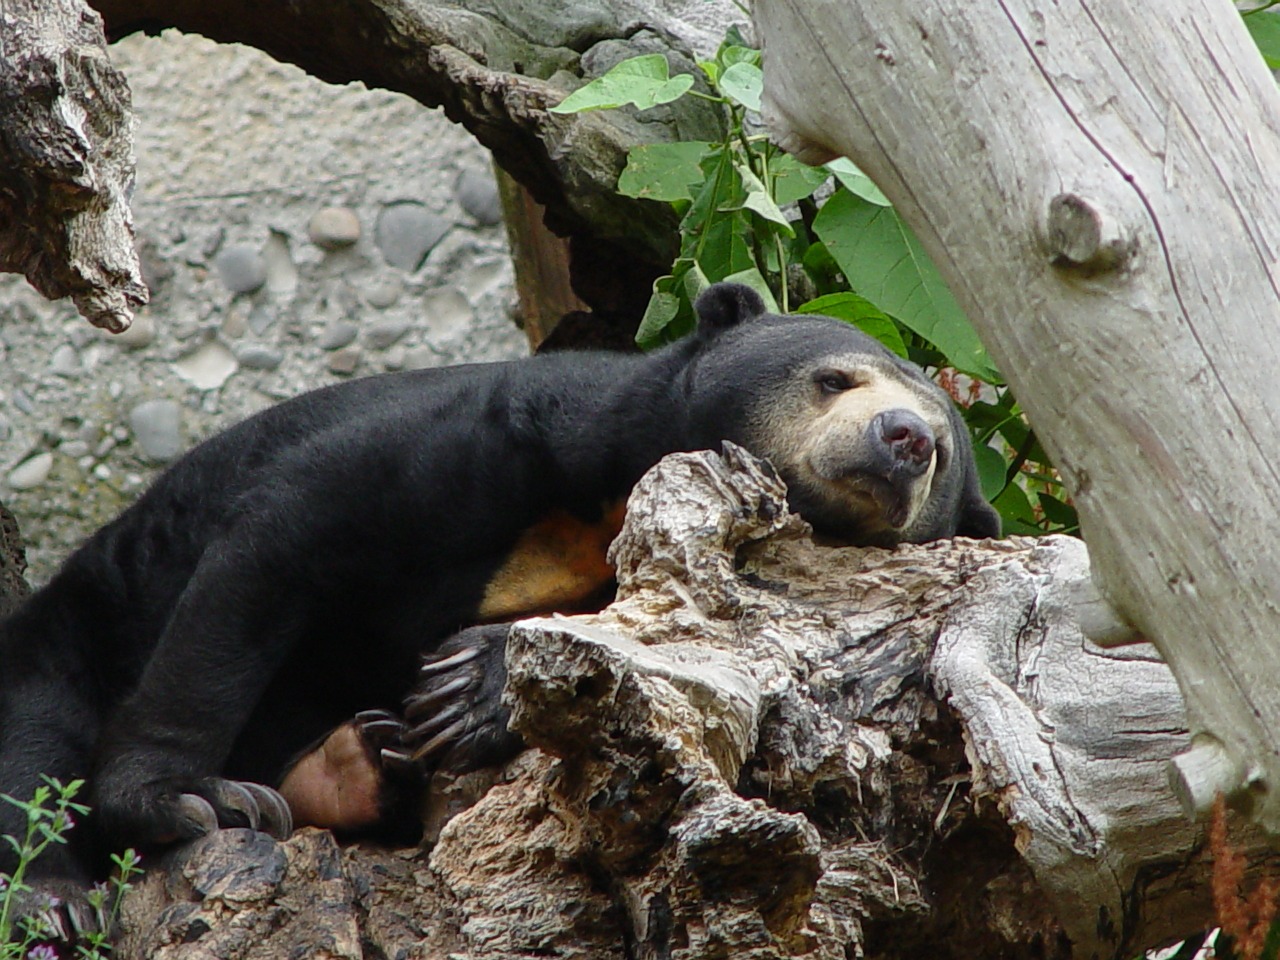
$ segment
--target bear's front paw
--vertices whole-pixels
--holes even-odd
[[[288,805],[276,790],[258,783],[211,777],[189,780],[154,780],[143,783],[112,784],[114,778],[106,777],[98,789],[97,811],[108,836],[130,844],[152,847],[191,839],[208,834],[220,828],[245,827],[265,832],[278,839],[286,839],[292,831],[292,818]]]
[[[405,700],[406,730],[401,734],[405,752],[426,770],[443,769],[462,772],[500,763],[517,754],[523,745],[522,738],[508,730],[509,711],[502,703],[501,696],[506,677],[504,658],[508,626],[504,624],[470,628],[453,636],[433,653],[425,656],[417,684]]]

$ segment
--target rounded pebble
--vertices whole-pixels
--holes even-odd
[[[73,378],[78,376],[83,372],[79,352],[70,344],[63,344],[54,351],[50,364],[51,371],[56,375],[67,378]]]
[[[345,376],[353,373],[359,364],[361,357],[361,350],[357,347],[346,347],[333,353],[328,359],[327,366],[331,373]]]
[[[315,212],[308,224],[308,236],[315,245],[330,251],[344,248],[355,244],[361,236],[361,229],[358,217],[354,211],[345,207],[328,207]]]
[[[272,229],[262,250],[262,257],[266,270],[266,285],[268,290],[277,295],[288,295],[296,291],[298,284],[298,272],[292,258],[287,237],[283,232]]]
[[[135,315],[130,327],[118,334],[109,334],[104,331],[102,335],[114,344],[127,349],[136,349],[147,346],[154,341],[156,334],[156,322],[149,311],[144,311]]]
[[[135,440],[149,459],[162,463],[175,459],[183,450],[181,423],[182,419],[181,406],[175,401],[167,398],[143,402],[132,409],[129,415],[129,420]]]
[[[238,348],[235,352],[236,358],[244,368],[258,370],[276,370],[283,361],[284,355],[282,351],[268,346],[252,344],[248,344]]]
[[[176,361],[173,366],[178,375],[200,390],[212,390],[221,387],[234,372],[238,366],[235,356],[226,346],[216,341],[210,341]]]
[[[326,327],[319,337],[318,345],[322,350],[331,351],[341,349],[351,344],[358,334],[358,327],[353,323],[343,320],[335,320]]]
[[[12,490],[28,490],[39,486],[45,482],[51,472],[54,460],[52,453],[47,451],[38,454],[22,462],[9,473],[7,481]]]
[[[496,182],[491,172],[483,169],[467,168],[458,177],[454,185],[455,196],[460,206],[482,226],[493,226],[502,222],[502,209]]]
[[[429,212],[421,203],[406,201],[392,204],[383,208],[378,217],[375,228],[375,242],[387,263],[411,272],[420,267],[427,255],[447,232],[450,226],[449,222]]]
[[[386,309],[398,302],[403,290],[403,282],[397,277],[389,277],[376,282],[366,291],[365,298],[370,305],[378,309]]]
[[[365,341],[370,348],[377,350],[384,350],[394,345],[411,328],[408,320],[385,319],[370,325],[365,334]]]
[[[58,446],[60,452],[74,459],[78,459],[89,455],[91,449],[89,444],[82,440],[77,439],[65,441]]]
[[[215,259],[214,265],[225,287],[235,294],[250,293],[262,288],[267,279],[267,266],[259,250],[248,244],[241,243],[229,246],[220,252]]]

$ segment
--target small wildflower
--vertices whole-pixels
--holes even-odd
[[[27,960],[57,960],[57,952],[53,946],[46,944],[42,944],[34,947],[27,953]]]
[[[7,874],[0,874],[0,894],[3,894],[8,888],[10,879]]]

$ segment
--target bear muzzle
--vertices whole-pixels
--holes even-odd
[[[889,529],[901,529],[912,521],[928,495],[936,462],[938,444],[935,432],[925,420],[913,411],[894,407],[876,414],[853,443],[841,448],[828,445],[809,460],[813,472],[837,488],[853,513],[874,513]],[[853,506],[859,501],[866,505],[860,509]]]

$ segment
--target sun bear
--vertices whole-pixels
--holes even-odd
[[[257,414],[196,447],[165,472],[139,500],[72,554],[55,577],[0,626],[0,792],[28,797],[43,775],[88,779],[93,814],[70,847],[51,849],[32,875],[48,889],[88,879],[95,850],[160,846],[230,824],[287,833],[292,815],[276,788],[308,748],[358,714],[361,736],[389,730],[411,690],[419,754],[458,740],[459,695],[492,660],[493,627],[440,646],[462,629],[534,613],[582,608],[612,579],[604,554],[631,486],[664,455],[733,442],[771,461],[788,485],[791,506],[824,534],[858,545],[999,534],[999,520],[979,491],[968,433],[948,397],[913,366],[843,322],[824,317],[771,315],[750,288],[721,283],[700,295],[696,333],[650,354],[558,353],[510,362],[387,374],[316,390]],[[422,655],[444,649],[440,678],[469,663],[468,684],[455,677],[414,689]],[[24,830],[20,811],[0,803],[0,834]],[[0,871],[12,871],[11,852],[0,848]]]

